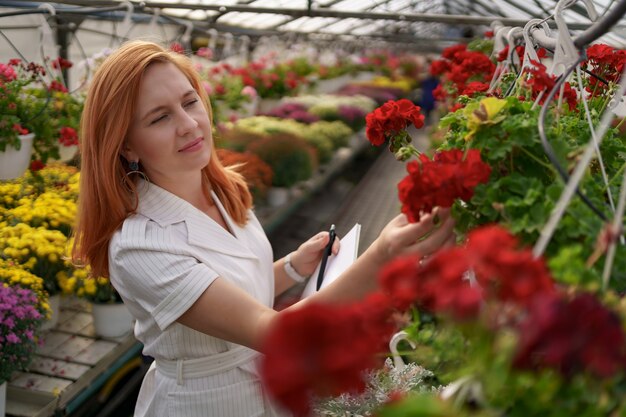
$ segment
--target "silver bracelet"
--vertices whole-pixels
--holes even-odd
[[[301,283],[305,282],[308,277],[305,277],[299,274],[292,265],[291,262],[291,257],[292,253],[289,253],[284,259],[284,269],[287,275],[293,280],[299,283]]]

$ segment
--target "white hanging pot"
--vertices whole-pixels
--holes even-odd
[[[125,304],[121,303],[104,303],[106,304],[93,303],[92,308],[93,324],[96,335],[105,338],[111,338],[123,336],[131,331],[133,327],[133,318]]]
[[[21,146],[19,150],[9,146],[5,150],[4,152],[0,152],[0,180],[8,180],[17,178],[22,176],[29,166],[32,150],[33,142],[35,135],[33,132],[28,134],[18,136],[21,142]]]

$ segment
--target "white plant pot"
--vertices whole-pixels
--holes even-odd
[[[51,311],[51,316],[49,320],[44,320],[41,326],[41,330],[49,330],[55,328],[58,323],[59,318],[60,314],[60,304],[61,296],[58,294],[50,296],[48,301]]]
[[[93,303],[92,308],[93,324],[96,335],[106,338],[111,338],[123,336],[128,333],[133,329],[133,318],[128,309],[123,303],[101,304]]]
[[[270,187],[267,194],[267,198],[268,204],[272,207],[278,207],[284,205],[289,199],[289,189],[284,187]]]
[[[1,384],[0,385],[0,417],[5,417],[6,409],[6,397],[7,383],[6,381]]]
[[[33,132],[26,135],[20,135],[19,137],[21,141],[21,148],[17,150],[11,147],[7,147],[4,152],[0,152],[0,180],[8,180],[17,178],[22,176],[29,166],[32,150],[33,142],[35,135]]]
[[[68,162],[74,157],[78,150],[78,145],[72,145],[68,146],[60,145],[59,149],[60,159],[58,159],[62,162]]]

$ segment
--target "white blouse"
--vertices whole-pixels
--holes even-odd
[[[139,203],[137,212],[126,219],[121,229],[114,234],[109,247],[109,264],[111,281],[136,320],[135,335],[144,345],[143,354],[155,358],[155,363],[204,358],[238,349],[243,351],[248,349],[194,330],[175,322],[219,276],[238,286],[263,304],[272,308],[274,296],[273,252],[270,244],[254,213],[250,210],[248,223],[242,228],[232,220],[215,194],[210,193],[233,235],[208,216],[186,201],[155,185],[144,181],[139,184]],[[179,375],[179,379],[160,371],[154,363],[144,379],[135,411],[135,416],[200,416],[241,417],[278,415],[274,407],[263,394],[254,357],[246,362],[228,370],[202,377]]]

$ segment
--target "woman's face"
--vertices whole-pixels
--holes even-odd
[[[173,63],[158,63],[151,64],[146,70],[140,84],[135,113],[132,119],[123,154],[128,161],[140,161],[148,178],[157,184],[173,184],[184,182],[196,175],[200,175],[200,170],[207,165],[211,156],[211,127],[208,115],[199,96],[185,75]]]

